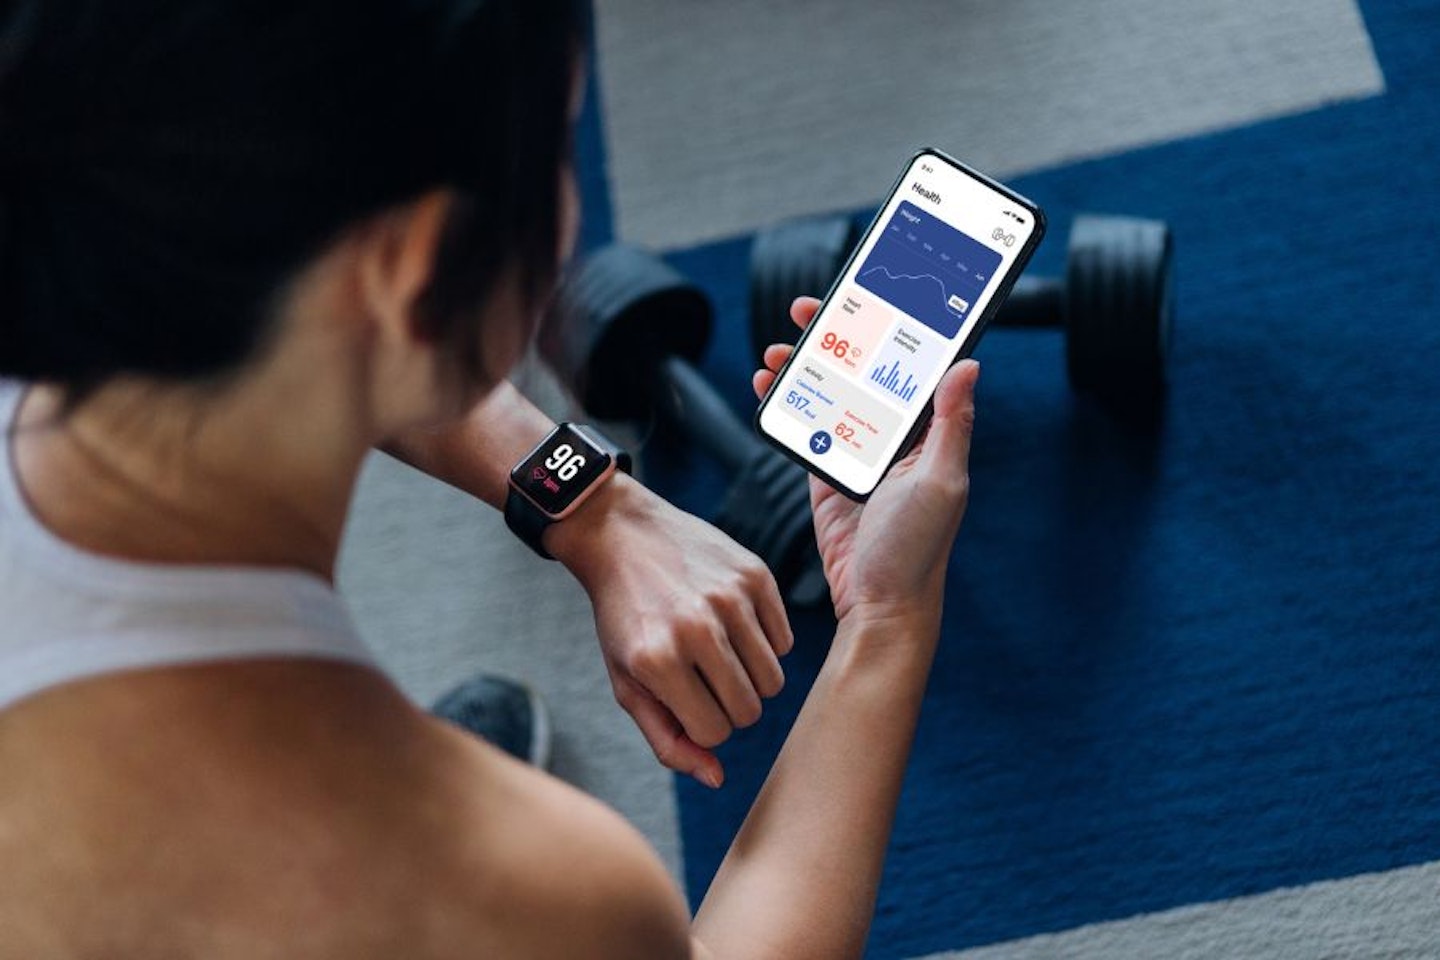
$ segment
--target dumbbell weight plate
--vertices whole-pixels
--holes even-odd
[[[790,221],[772,226],[757,233],[753,242],[750,261],[750,326],[752,347],[758,364],[765,348],[774,343],[795,343],[800,332],[790,319],[789,310],[795,298],[806,295],[820,297],[826,293],[858,238],[860,230],[849,217],[832,216]]]
[[[713,310],[705,293],[660,258],[631,246],[614,245],[602,248],[575,264],[562,281],[553,304],[542,353],[573,386],[586,410],[602,420],[645,420],[651,408],[652,379],[636,373],[654,371],[661,357],[675,356],[695,364],[703,356],[713,328]]]
[[[1075,219],[1068,248],[1066,286],[1067,368],[1074,388],[1115,400],[1153,401],[1163,390],[1173,311],[1171,268],[1173,245],[1168,225],[1159,221],[1120,217],[1081,216]]]

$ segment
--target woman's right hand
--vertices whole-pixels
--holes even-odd
[[[966,359],[947,372],[934,396],[934,416],[922,440],[892,467],[866,504],[858,504],[812,476],[811,497],[817,538],[838,619],[871,616],[886,619],[931,610],[938,613],[949,554],[965,509],[968,493],[968,460],[974,417],[974,389],[979,373],[979,363]],[[774,344],[764,352],[765,369],[755,372],[753,383],[757,395],[764,397],[793,348]],[[808,326],[820,303],[809,297],[797,299],[791,309],[792,319],[802,328]]]

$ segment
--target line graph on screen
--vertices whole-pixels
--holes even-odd
[[[968,317],[972,306],[1000,261],[1001,255],[907,202],[900,205],[871,250],[855,278],[858,284],[943,336],[953,337]]]

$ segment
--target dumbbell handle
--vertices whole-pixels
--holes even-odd
[[[766,448],[711,384],[687,361],[672,355],[661,359],[653,377],[652,394],[657,414],[681,433],[700,444],[732,471],[738,473]]]
[[[998,312],[995,322],[1002,326],[1033,328],[1047,327],[1052,328],[1063,325],[1065,294],[1062,280],[1058,278],[1022,275],[1015,284],[1008,298]]]
[[[672,355],[660,360],[652,378],[652,395],[657,416],[670,427],[704,448],[735,475],[715,521],[719,528],[768,562],[789,602],[807,607],[822,603],[830,597],[823,566],[815,546],[805,471],[762,441],[689,362]]]

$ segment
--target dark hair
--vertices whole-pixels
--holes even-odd
[[[560,171],[570,152],[568,106],[589,4],[575,0],[23,0],[5,4],[0,36],[0,375],[59,382],[83,393],[122,373],[189,381],[232,371],[262,348],[284,285],[349,226],[437,186],[453,187],[459,197],[446,226],[425,312],[426,333],[447,345],[467,378],[481,369],[476,309],[507,267],[517,266],[531,305],[553,284],[556,266]]]

